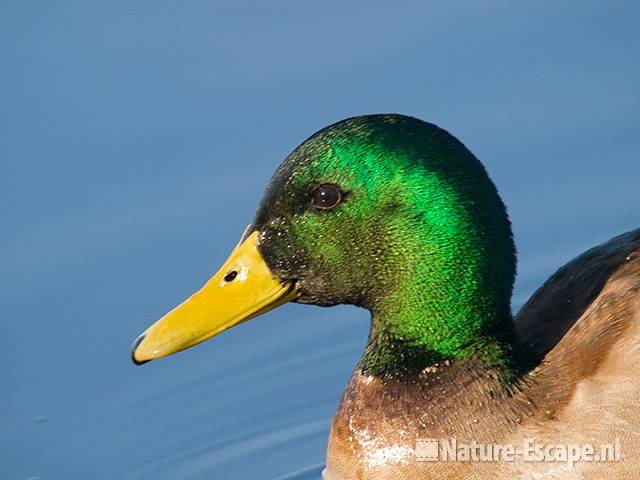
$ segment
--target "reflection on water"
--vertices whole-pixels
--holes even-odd
[[[47,471],[63,472],[61,479],[92,474],[93,478],[164,479],[245,478],[319,478],[330,422],[341,390],[364,342],[367,321],[348,321],[357,311],[342,307],[337,318],[326,317],[326,310],[292,306],[288,315],[256,322],[236,335],[232,332],[219,338],[218,348],[197,350],[176,356],[177,363],[169,359],[137,367],[125,365],[134,382],[122,390],[105,389],[93,404],[84,406],[71,405],[66,414],[31,420],[38,428],[31,431],[37,438],[49,434],[52,441],[36,457],[41,470],[24,469],[24,476],[48,478]],[[269,335],[274,335],[273,329],[281,333],[265,344],[255,343]],[[311,348],[316,342],[322,343],[323,348]],[[42,402],[42,408],[48,410],[46,402]],[[304,311],[307,319],[299,318]],[[90,474],[96,467],[101,471]]]
[[[324,464],[319,464],[303,468],[282,476],[277,477],[271,480],[315,480],[319,479],[324,468]]]
[[[250,478],[265,478],[269,476],[294,479],[317,478],[323,465],[305,460],[313,450],[321,454],[315,458],[322,460],[322,454],[336,400],[327,395],[320,395],[316,398],[305,398],[308,383],[316,381],[323,383],[327,381],[327,376],[323,369],[335,361],[353,361],[353,354],[361,346],[352,341],[338,339],[336,335],[319,336],[328,343],[326,348],[299,352],[284,358],[274,358],[262,365],[240,371],[232,376],[212,378],[183,386],[186,399],[165,399],[155,402],[154,410],[171,412],[173,423],[189,423],[189,417],[197,415],[212,422],[197,435],[191,434],[171,448],[162,450],[148,464],[126,471],[126,478],[135,479],[158,478],[207,478],[221,472],[241,478],[246,475]],[[179,405],[195,405],[197,410],[177,411]],[[167,430],[175,433],[177,427],[173,426]],[[282,458],[290,458],[291,462],[282,462]],[[298,465],[294,470],[286,465]],[[217,418],[226,412],[226,418]],[[288,387],[279,389],[284,383]],[[203,404],[203,399],[211,399]]]

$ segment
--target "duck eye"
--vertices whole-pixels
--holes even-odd
[[[320,209],[329,209],[333,208],[339,204],[343,197],[343,192],[335,185],[329,184],[325,184],[318,187],[313,193],[312,202],[313,206]]]

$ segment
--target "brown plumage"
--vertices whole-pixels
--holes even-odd
[[[491,478],[495,479],[640,479],[640,229],[617,237],[584,253],[560,269],[536,292],[515,317],[516,329],[524,349],[523,355],[531,359],[531,370],[512,383],[504,384],[495,373],[466,362],[437,364],[414,376],[388,379],[365,376],[357,371],[350,381],[333,422],[324,480],[447,479]],[[620,461],[596,462],[577,462],[571,469],[566,462],[526,462],[520,459],[510,462],[486,462],[417,461],[414,451],[417,439],[446,439],[455,438],[458,443],[475,441],[487,444],[513,444],[518,448],[526,438],[535,438],[536,444],[592,444],[599,451],[600,444],[619,442]]]

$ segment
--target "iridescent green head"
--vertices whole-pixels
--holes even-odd
[[[512,333],[510,302],[515,273],[515,251],[510,224],[505,208],[483,166],[466,147],[446,131],[415,118],[398,115],[371,115],[347,119],[319,131],[294,150],[275,172],[257,212],[252,231],[260,232],[258,247],[271,271],[281,280],[295,282],[299,290],[298,302],[327,306],[343,303],[361,306],[372,311],[372,326],[368,348],[359,367],[373,374],[396,374],[412,372],[442,358],[459,359],[475,356],[494,362],[501,362]]]
[[[250,230],[222,267],[201,290],[160,319],[136,340],[132,354],[135,363],[142,363],[189,348],[245,320],[291,300],[326,306],[344,303],[365,307],[372,312],[372,326],[367,348],[358,368],[377,376],[412,374],[442,359],[464,360],[473,359],[503,368],[507,375],[513,374],[513,327],[510,311],[510,300],[515,271],[515,253],[508,216],[495,188],[479,161],[456,139],[438,127],[413,118],[397,115],[370,115],[343,120],[313,135],[289,155],[273,176]]]

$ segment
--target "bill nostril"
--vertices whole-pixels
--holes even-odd
[[[233,281],[237,276],[237,271],[233,270],[225,275],[224,280],[224,281],[228,283]]]

